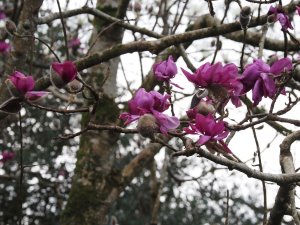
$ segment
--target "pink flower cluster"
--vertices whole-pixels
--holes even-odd
[[[240,75],[237,65],[229,64],[223,65],[219,62],[215,64],[206,63],[199,67],[193,74],[183,69],[181,70],[187,79],[198,87],[203,88],[208,90],[208,96],[199,100],[196,106],[186,112],[190,120],[189,126],[183,129],[188,134],[194,134],[199,135],[198,145],[202,145],[213,142],[218,142],[223,148],[225,152],[231,153],[230,149],[226,145],[223,140],[227,136],[229,132],[224,121],[215,119],[214,115],[216,112],[214,99],[210,99],[209,92],[211,90],[218,92],[226,91],[225,98],[225,105],[229,98],[236,107],[241,106],[240,97],[252,89],[252,98],[254,106],[258,105],[263,97],[273,98],[279,90],[276,84],[276,79],[280,79],[283,73],[289,73],[293,67],[291,59],[287,58],[282,58],[269,65],[260,59],[254,60],[254,62],[246,66],[244,72]],[[140,119],[140,117],[146,114],[150,114],[154,116],[161,132],[166,134],[168,130],[174,129],[179,126],[179,121],[175,116],[170,117],[162,113],[169,107],[169,103],[170,95],[163,95],[155,91],[146,92],[144,89],[139,89],[133,99],[129,101],[129,112],[121,113],[120,118],[124,120],[126,125]],[[154,75],[158,81],[170,82],[170,79],[174,78],[177,73],[177,68],[171,56],[166,60],[158,63],[153,66]]]

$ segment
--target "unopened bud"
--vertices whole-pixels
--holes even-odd
[[[239,21],[242,29],[245,30],[247,29],[250,22],[251,8],[247,6],[242,8],[239,16]]]
[[[271,55],[268,57],[267,63],[271,66],[276,62],[278,61],[278,56],[275,54]]]
[[[141,116],[138,121],[137,129],[140,134],[144,137],[146,137],[153,138],[155,133],[159,132],[159,127],[154,116],[151,114],[146,114],[142,116]]]
[[[201,114],[205,115],[205,116],[209,114],[211,114],[215,112],[215,109],[213,105],[208,103],[204,101],[200,101],[198,105],[197,106],[198,112]]]
[[[142,7],[140,3],[141,2],[135,1],[133,5],[133,10],[138,13],[141,11]]]
[[[6,20],[5,26],[6,32],[7,30],[7,33],[13,36],[14,36],[17,30],[16,24],[11,20],[7,19],[9,20]]]
[[[69,92],[73,93],[77,93],[81,91],[83,87],[82,83],[75,79],[75,80],[72,81],[67,84],[67,88]]]

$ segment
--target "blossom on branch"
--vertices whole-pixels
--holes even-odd
[[[63,87],[67,84],[75,79],[78,73],[77,69],[75,65],[72,61],[65,61],[64,63],[54,62],[51,66],[50,77],[52,84],[58,88],[62,88]]]
[[[0,41],[0,51],[1,53],[5,53],[9,52],[10,48],[11,47],[9,43],[7,43],[4,41]]]
[[[275,15],[275,20],[280,22],[281,26],[282,26],[282,30],[293,29],[293,27],[290,21],[288,16],[280,6],[276,7],[271,6],[268,12],[268,15]]]
[[[283,58],[276,61],[270,66],[264,62],[260,59],[255,60],[252,64],[247,65],[245,70],[242,75],[239,79],[243,85],[243,90],[242,88],[240,95],[244,94],[252,89],[252,94],[253,106],[257,106],[262,99],[263,96],[272,98],[275,96],[277,89],[274,79],[280,76],[284,72],[290,71],[292,68],[292,61],[288,58]]]
[[[174,78],[177,73],[177,69],[176,65],[173,60],[173,56],[169,56],[168,59],[159,63],[154,64],[153,67],[154,76],[155,76],[157,80],[162,81],[168,81],[172,78]]]
[[[4,163],[8,161],[13,159],[15,157],[15,153],[10,151],[5,151],[7,150],[4,151],[1,153],[1,157],[0,161]]]
[[[183,73],[189,81],[202,88],[206,88],[215,94],[224,92],[223,98],[230,97],[233,104],[237,107],[241,105],[240,101],[238,97],[238,94],[242,88],[242,85],[238,79],[238,69],[236,65],[232,64],[228,64],[223,66],[221,62],[211,65],[210,63],[206,63],[197,69],[195,73],[192,74],[183,69],[181,69]]]
[[[136,93],[133,99],[128,102],[129,113],[125,112],[120,115],[120,119],[125,120],[125,126],[137,120],[141,117],[146,114],[150,114],[154,116],[155,122],[159,127],[160,131],[164,134],[167,134],[167,131],[174,129],[178,127],[180,123],[178,119],[174,116],[169,116],[162,113],[169,108],[170,104],[169,100],[170,96],[169,94],[163,95],[155,91],[146,92],[145,89],[141,88]]]
[[[75,38],[71,39],[68,43],[68,47],[71,48],[79,48],[81,44],[81,42],[79,38]]]
[[[225,122],[221,121],[216,121],[214,117],[210,114],[206,116],[201,114],[197,114],[195,119],[195,123],[190,123],[189,127],[183,129],[188,134],[201,134],[197,143],[201,146],[210,142],[215,141],[219,142],[227,153],[231,153],[231,152],[227,146],[222,140],[228,136],[229,132],[226,128],[225,126]]]
[[[46,96],[49,92],[41,91],[33,91],[35,84],[35,82],[32,76],[27,76],[22,73],[18,71],[16,71],[11,75],[10,75],[7,81],[7,85],[11,93],[14,97],[23,97],[27,100],[30,101],[34,101],[38,100],[42,97]]]
[[[0,10],[0,20],[6,19],[7,17],[4,11]]]

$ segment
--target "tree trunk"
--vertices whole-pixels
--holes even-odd
[[[106,204],[104,201],[112,188],[118,185],[118,180],[114,180],[111,174],[112,166],[114,162],[117,145],[116,144],[119,135],[111,131],[102,131],[100,132],[89,132],[82,135],[80,141],[80,146],[77,155],[77,162],[72,186],[67,204],[61,218],[62,225],[71,225],[76,224],[95,225],[106,224],[106,216],[107,212],[99,209]],[[111,124],[115,123],[119,115],[119,110],[114,100],[117,91],[116,78],[119,58],[115,58],[94,67],[89,72],[87,80],[86,78],[87,83],[92,84],[94,89],[101,95],[96,111],[94,115],[82,114],[82,129],[87,124],[89,120],[99,124]],[[90,43],[91,53],[98,52],[111,47],[122,42],[123,30],[116,26],[111,26],[102,20],[94,18],[94,31]],[[118,0],[98,0],[97,4],[97,8],[113,16],[124,15],[124,13],[119,14],[118,4]],[[102,88],[100,86],[106,78],[106,80]]]

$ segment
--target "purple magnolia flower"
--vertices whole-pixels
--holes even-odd
[[[61,78],[65,83],[68,83],[75,79],[77,75],[77,69],[75,65],[72,61],[65,61],[64,63],[60,63],[56,62],[52,63],[51,67]]]
[[[4,163],[7,161],[11,160],[15,157],[15,153],[10,151],[3,151],[1,154],[2,159],[1,157],[0,161]]]
[[[182,70],[183,74],[186,76],[189,81],[195,84],[200,87],[205,88],[222,88],[222,87],[226,89],[234,105],[237,107],[241,104],[239,100],[238,95],[242,88],[242,86],[238,79],[238,70],[237,66],[233,64],[228,64],[222,67],[222,63],[219,62],[213,65],[209,64],[211,63],[206,63],[197,69],[195,73],[191,74],[183,69]]]
[[[288,16],[281,7],[275,7],[271,6],[268,12],[268,15],[273,15],[273,13],[276,17],[276,21],[279,21],[281,25],[283,30],[292,29],[293,29],[293,27],[290,21]]]
[[[129,109],[129,113],[125,112],[120,115],[120,119],[125,120],[125,126],[137,120],[142,116],[146,114],[151,114],[155,117],[156,121],[159,126],[162,133],[166,134],[168,130],[174,129],[179,126],[179,119],[173,116],[171,117],[164,114],[162,112],[168,109],[170,105],[169,99],[171,95],[163,95],[155,91],[146,92],[145,89],[141,88],[136,93],[133,99],[128,102]]]
[[[16,90],[16,91],[13,90],[11,91],[14,96],[15,91],[16,92],[20,95],[24,96],[25,98],[26,99],[30,101],[34,101],[39,99],[47,94],[48,94],[48,92],[40,91],[31,91],[34,89],[35,83],[35,82],[32,76],[27,76],[22,73],[18,71],[16,71],[11,75],[10,75],[8,79],[13,85]]]
[[[296,9],[299,16],[300,14],[300,6],[296,6]]]
[[[231,153],[227,146],[222,140],[228,136],[229,132],[226,128],[225,126],[225,122],[221,121],[216,121],[214,117],[210,114],[206,116],[205,116],[201,114],[196,114],[195,124],[190,124],[190,126],[186,128],[184,128],[184,131],[188,134],[200,134],[199,138],[198,143],[200,146],[205,144],[208,142],[213,141],[217,141],[223,146],[225,151],[229,153]]]
[[[7,18],[7,17],[4,11],[0,10],[0,20],[2,20],[6,18]]]
[[[157,80],[162,81],[168,81],[172,78],[174,78],[177,73],[177,69],[176,65],[173,60],[173,56],[169,56],[167,60],[161,62],[153,65],[153,71],[155,76]]]
[[[81,43],[80,39],[78,38],[74,38],[70,40],[68,44],[68,47],[71,48],[76,48],[80,47]]]
[[[254,101],[253,105],[256,107],[261,100],[263,96],[273,98],[275,95],[277,90],[274,79],[279,76],[283,72],[292,70],[292,61],[288,58],[283,58],[273,63],[271,67],[260,59],[256,60],[251,64],[247,65],[245,70],[243,74],[239,79],[243,85],[243,89],[241,91],[241,95],[247,92],[252,89],[252,100]]]
[[[9,52],[11,46],[10,45],[10,44],[3,41],[0,41],[0,51],[1,53],[5,53]]]

